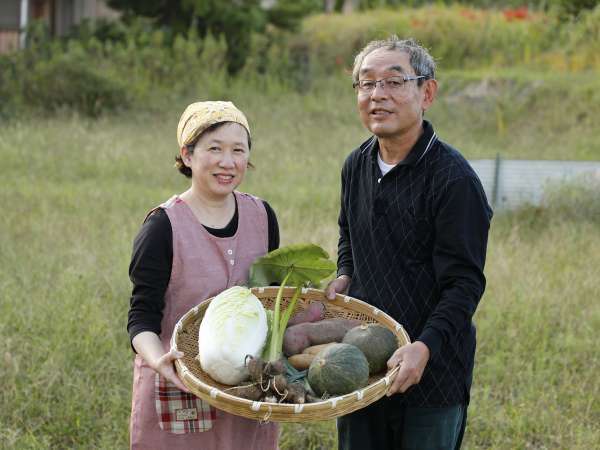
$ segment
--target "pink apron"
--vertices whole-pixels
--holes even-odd
[[[160,338],[167,352],[174,326],[183,314],[206,298],[211,297],[232,286],[247,283],[250,265],[256,258],[265,254],[268,249],[267,215],[264,206],[260,200],[250,195],[236,192],[239,218],[237,233],[231,238],[218,238],[210,235],[200,223],[186,203],[176,196],[162,205],[170,220],[173,234],[173,261],[170,281],[166,292]],[[279,433],[278,425],[274,423],[263,424],[218,410],[193,395],[184,393],[158,375],[136,354],[134,366],[132,406],[130,425],[130,445],[133,450],[185,449],[218,450],[265,450],[276,449]]]

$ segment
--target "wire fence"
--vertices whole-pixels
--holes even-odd
[[[600,178],[600,161],[560,161],[538,160],[512,160],[502,159],[499,155],[494,159],[469,160],[471,165],[478,175],[483,185],[489,201],[495,209],[510,209],[526,204],[539,205],[543,198],[544,191],[549,184],[573,182],[587,174]]]

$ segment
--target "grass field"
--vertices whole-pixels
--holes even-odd
[[[179,115],[191,97],[158,109],[138,107],[136,112],[92,120],[66,114],[53,117],[32,117],[0,125],[0,200],[3,207],[0,230],[0,449],[114,449],[127,447],[132,363],[132,356],[125,328],[130,288],[127,272],[132,240],[147,210],[187,186],[186,180],[171,167],[176,150],[175,131]],[[479,341],[469,424],[464,449],[593,449],[600,445],[599,367],[596,334],[600,326],[598,299],[600,256],[600,190],[590,184],[555,195],[546,207],[496,215],[492,226],[486,271],[489,284],[476,315]],[[269,200],[279,216],[283,244],[314,241],[334,253],[337,240],[336,222],[340,168],[345,155],[367,136],[357,120],[352,91],[338,80],[322,81],[316,92],[303,97],[273,87],[236,84],[211,91],[210,96],[231,98],[247,113],[254,128],[253,161],[256,166],[241,188]],[[448,73],[442,84],[441,99],[429,114],[441,138],[455,145],[469,158],[494,157],[498,151],[505,157],[535,159],[600,159],[597,118],[600,111],[596,76],[583,74],[565,78],[505,73],[480,74]],[[284,426],[281,449],[334,449],[335,443],[334,422]]]

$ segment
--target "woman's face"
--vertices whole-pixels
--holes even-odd
[[[244,127],[236,123],[227,123],[214,130],[203,133],[197,142],[191,155],[184,147],[181,154],[183,161],[192,171],[192,182],[203,194],[213,198],[223,198],[230,194],[239,186],[243,179],[248,165],[249,157],[248,135]]]

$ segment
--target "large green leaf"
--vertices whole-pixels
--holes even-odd
[[[250,287],[269,285],[273,283],[281,284],[291,268],[292,272],[285,285],[292,286],[304,286],[308,284],[318,286],[321,281],[332,273],[336,267],[335,263],[330,260],[326,251],[314,244],[295,244],[275,250],[262,257],[258,258],[251,266],[249,283]]]

